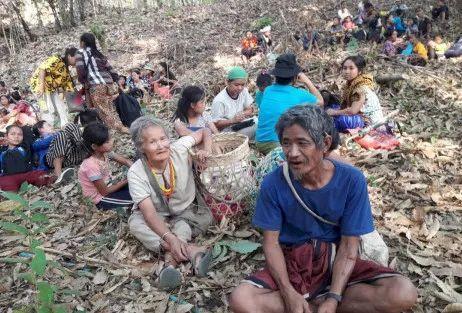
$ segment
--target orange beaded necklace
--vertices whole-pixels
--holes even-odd
[[[166,180],[162,172],[162,175],[164,183],[163,186],[159,184],[159,186],[168,201],[174,192],[176,182],[175,179],[175,170],[173,164],[173,163],[170,159],[168,163],[169,169],[169,179],[168,184],[166,184]],[[151,171],[156,178],[156,180],[158,175],[151,166]]]

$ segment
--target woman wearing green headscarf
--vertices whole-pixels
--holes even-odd
[[[251,95],[250,95],[246,86],[248,81],[248,73],[241,67],[232,67],[227,74],[227,86],[214,99],[212,105],[212,114],[213,120],[218,130],[223,131],[236,131],[249,137],[249,139],[253,139],[255,135],[256,127],[255,119],[252,118],[254,114],[254,109],[253,105],[254,100]]]

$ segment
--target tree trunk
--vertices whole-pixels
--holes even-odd
[[[57,4],[59,14],[61,21],[61,26],[64,28],[62,29],[66,29],[70,27],[70,20],[68,12],[68,0],[58,0]]]
[[[7,33],[6,33],[4,25],[2,20],[0,20],[0,24],[2,29],[2,33],[4,37],[8,50],[11,56],[12,54],[13,56],[13,51],[11,45],[10,47],[10,42],[8,38]]]
[[[37,39],[36,35],[32,33],[28,25],[22,16],[20,10],[19,6],[17,2],[12,2],[12,8],[16,14],[25,32],[29,38],[30,41],[34,41]]]
[[[78,9],[80,22],[84,22],[85,20],[85,0],[77,0],[78,5]]]
[[[73,27],[77,26],[75,19],[74,12],[74,0],[69,0],[69,21],[71,26]]]
[[[62,30],[62,26],[60,21],[59,18],[54,1],[55,0],[47,0],[48,3],[52,11],[55,21],[55,27],[58,32]]]
[[[43,28],[44,26],[42,18],[42,14],[38,4],[37,0],[32,0],[34,5],[34,7],[37,13],[36,14],[39,28]]]

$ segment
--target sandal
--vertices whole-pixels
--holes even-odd
[[[57,185],[64,184],[68,184],[75,176],[75,172],[74,168],[68,168],[63,171],[62,171],[61,175],[57,178],[54,184]]]
[[[165,290],[169,290],[174,289],[181,285],[182,280],[182,276],[179,270],[178,270],[171,265],[167,265],[169,266],[164,267],[159,274],[158,281],[158,285],[159,289]]]
[[[212,260],[213,256],[212,255],[212,249],[208,249],[207,251],[203,252],[197,252],[193,257],[191,260],[193,270],[196,276],[201,277],[205,277],[207,274],[209,270],[210,264]],[[199,261],[196,260],[199,258]]]

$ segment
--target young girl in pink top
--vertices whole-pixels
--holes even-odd
[[[134,163],[123,157],[112,152],[113,144],[113,140],[109,133],[109,129],[103,124],[99,122],[92,122],[85,127],[82,135],[85,145],[90,152],[90,156],[84,160],[80,166],[78,173],[78,178],[82,189],[83,195],[91,199],[94,204],[100,209],[104,210],[129,206],[133,203],[128,190],[127,179],[124,179],[116,183],[109,185],[111,178],[111,173],[109,165],[109,160],[113,160],[122,165],[129,167]]]
[[[347,16],[342,23],[343,29],[346,31],[353,31],[356,27],[356,26],[351,17],[352,16]]]

